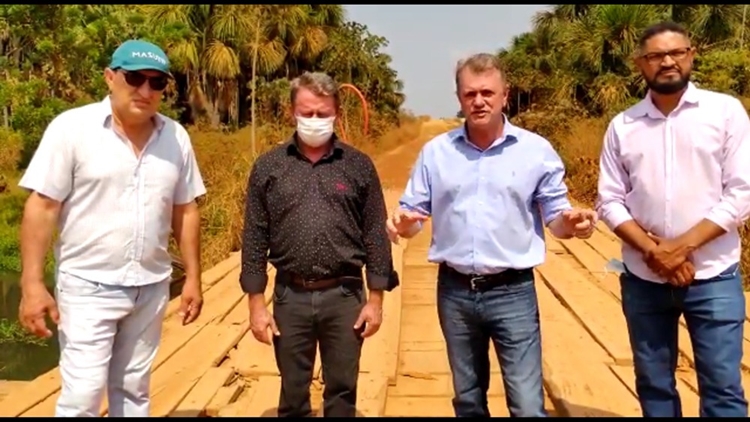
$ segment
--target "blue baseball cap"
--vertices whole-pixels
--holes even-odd
[[[122,69],[128,71],[153,70],[158,71],[171,76],[169,69],[170,65],[169,59],[163,50],[154,44],[143,40],[129,40],[120,45],[113,54],[109,67],[112,69]]]

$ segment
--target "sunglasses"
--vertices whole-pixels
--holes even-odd
[[[168,86],[168,77],[164,75],[150,77],[141,73],[129,71],[121,70],[124,76],[126,83],[132,87],[139,88],[146,82],[148,82],[150,88],[154,91],[162,91]]]

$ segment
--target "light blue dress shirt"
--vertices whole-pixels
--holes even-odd
[[[427,143],[420,152],[400,203],[401,207],[430,215],[432,219],[432,237],[428,257],[429,262],[445,263],[461,273],[482,275],[498,273],[506,269],[527,269],[543,263],[545,256],[544,226],[553,220],[563,211],[571,208],[564,179],[564,166],[559,156],[547,140],[537,134],[512,125],[506,120],[503,136],[483,151],[469,142],[463,126],[438,136]]]

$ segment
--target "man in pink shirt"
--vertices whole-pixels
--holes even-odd
[[[642,37],[636,62],[649,89],[646,99],[613,118],[606,133],[600,160],[599,194],[597,208],[601,218],[623,241],[622,255],[626,270],[621,276],[622,306],[627,323],[634,360],[637,392],[644,417],[682,417],[680,398],[676,389],[675,372],[678,356],[678,322],[681,315],[685,318],[693,347],[700,395],[700,415],[706,417],[747,417],[748,408],[741,382],[741,367],[745,303],[739,266],[740,244],[738,228],[747,217],[750,203],[750,120],[740,101],[730,96],[701,89],[689,82],[695,53],[685,30],[676,24],[667,22],[648,28]]]

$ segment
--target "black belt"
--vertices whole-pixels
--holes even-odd
[[[498,286],[518,283],[524,281],[533,276],[533,269],[508,269],[499,273],[483,275],[475,274],[464,274],[459,272],[446,264],[442,263],[439,266],[439,272],[449,275],[453,278],[464,284],[472,290],[488,290]]]
[[[355,284],[362,284],[362,275],[349,275],[320,278],[307,278],[298,274],[287,272],[279,272],[277,279],[277,281],[302,288],[302,289],[311,291],[324,290],[342,285]]]

